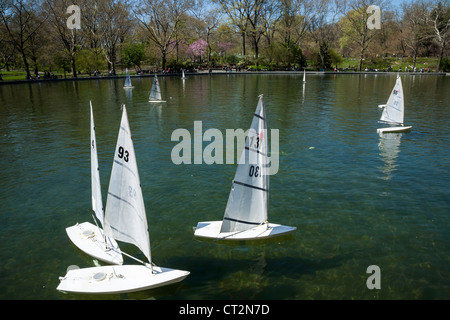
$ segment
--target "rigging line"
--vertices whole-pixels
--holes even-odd
[[[380,120],[377,122],[385,124],[391,124],[404,126],[404,123],[397,122],[395,121],[390,121]]]
[[[105,233],[104,233],[103,229],[100,228],[97,223],[97,220],[96,220],[94,215],[92,213],[92,217],[100,233],[104,240],[106,250],[107,248],[108,250],[107,237]]]
[[[118,252],[120,251],[115,250],[115,248],[111,247],[109,247],[109,249],[118,253],[121,253],[138,262],[144,265],[150,265],[153,274],[153,269],[154,263],[152,261],[146,262],[139,259],[123,251]]]
[[[267,192],[270,190],[259,187],[244,183],[234,180],[233,183],[247,187],[253,188],[259,190],[266,192]]]
[[[255,113],[254,116],[255,116],[263,120],[264,122],[265,120],[265,118],[264,117],[260,115]]]
[[[247,221],[235,219],[234,218],[224,217],[225,220],[227,220],[240,223],[247,224],[255,225],[259,225],[262,223],[256,222]]]
[[[245,149],[251,151],[252,151],[267,157],[267,154],[260,151],[256,149],[252,148],[246,146]]]

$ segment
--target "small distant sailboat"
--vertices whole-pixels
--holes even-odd
[[[386,104],[380,105],[378,107],[383,109],[382,116],[381,114],[380,122],[387,123],[394,126],[383,128],[376,129],[379,134],[386,133],[404,132],[410,130],[413,126],[404,126],[404,96],[401,78],[400,75],[397,75],[397,79],[393,89],[390,95]]]
[[[182,79],[185,80],[186,78],[185,73],[183,68],[182,70]]]
[[[68,292],[92,294],[106,294],[132,292],[150,289],[174,283],[181,281],[189,275],[188,271],[178,270],[160,267],[153,265],[151,257],[150,240],[146,215],[134,149],[126,109],[124,105],[110,181],[104,222],[105,234],[117,240],[133,244],[139,248],[148,260],[148,263],[124,253],[128,256],[143,264],[141,265],[102,266],[80,269],[69,270],[65,276],[61,277],[57,290],[64,292]]]
[[[66,232],[71,240],[78,248],[93,257],[107,263],[119,265],[123,263],[122,255],[119,247],[114,239],[105,235],[103,230],[98,226],[95,217],[93,216],[95,224],[86,222],[66,228]],[[99,171],[94,120],[93,114],[92,103],[90,103],[90,112],[91,162],[91,177],[92,199],[92,208],[98,220],[103,227],[104,221],[104,215],[102,198]]]
[[[224,216],[222,221],[217,221],[199,222],[195,229],[194,236],[202,238],[207,238],[219,240],[251,240],[260,239],[282,235],[295,231],[296,227],[285,226],[268,222],[269,176],[269,167],[268,148],[266,120],[264,108],[263,96],[261,94],[253,119],[232,185]]]
[[[303,79],[303,83],[306,83],[306,70],[304,69]]]
[[[157,75],[155,75],[150,94],[149,101],[150,102],[166,102],[164,101],[163,101],[161,95],[161,91]]]
[[[127,89],[134,88],[134,86],[132,86],[131,80],[128,69],[126,69],[126,78],[125,82],[124,89]]]

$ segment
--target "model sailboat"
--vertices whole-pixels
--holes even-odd
[[[166,102],[164,101],[163,101],[161,95],[161,91],[158,79],[156,75],[155,75],[150,94],[149,101],[150,102]]]
[[[404,126],[404,96],[402,83],[401,78],[398,74],[397,79],[393,89],[388,99],[387,103],[378,107],[383,109],[383,111],[379,122],[387,123],[394,126],[383,128],[376,129],[379,134],[393,132],[402,132],[409,131],[413,126]]]
[[[66,231],[71,241],[84,252],[101,261],[113,264],[122,264],[123,260],[120,249],[115,240],[106,236],[101,228],[97,226],[95,216],[93,218],[96,225],[86,222],[66,228]],[[92,106],[90,102],[90,110],[91,164],[91,177],[92,199],[92,207],[96,217],[103,227],[104,224],[104,215],[100,181],[95,130],[94,120]]]
[[[306,83],[306,70],[304,69],[303,79],[303,83]]]
[[[269,178],[268,155],[268,147],[266,121],[263,98],[261,94],[253,119],[251,127],[248,133],[244,149],[242,153],[229,196],[224,216],[222,221],[199,222],[195,229],[194,236],[202,238],[209,238],[219,240],[249,240],[266,238],[286,234],[296,230],[296,228],[268,222]]]
[[[142,252],[149,262],[145,262],[129,256],[143,264],[140,265],[105,266],[71,270],[62,278],[57,290],[65,292],[101,294],[121,293],[145,290],[174,283],[181,281],[189,275],[188,271],[177,270],[155,266],[152,262],[151,257],[150,241],[146,215],[134,149],[125,106],[123,106],[123,111],[108,192],[107,205],[104,220],[106,234],[114,239],[136,245]]]
[[[130,76],[127,68],[126,71],[126,78],[125,82],[124,89],[135,88],[132,85]]]

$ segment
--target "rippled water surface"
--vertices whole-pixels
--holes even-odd
[[[405,124],[414,126],[412,132],[378,136],[380,111],[376,105],[385,103],[395,82],[395,75],[309,75],[303,88],[302,75],[190,75],[184,82],[178,77],[159,77],[165,104],[150,104],[147,100],[153,78],[133,78],[134,90],[127,92],[122,87],[125,79],[0,85],[0,198],[1,204],[0,215],[0,299],[91,299],[97,296],[62,294],[56,290],[59,276],[63,276],[70,265],[85,267],[94,266],[94,261],[71,244],[64,229],[78,222],[91,221],[89,125],[89,100],[93,102],[102,186],[105,201],[121,114],[120,105],[126,103],[136,152],[149,224],[152,252],[156,264],[192,272],[183,282],[154,290],[121,295],[101,296],[102,299],[439,299],[450,299],[450,77],[434,76],[403,76],[406,105]],[[268,241],[230,244],[195,240],[192,227],[199,221],[222,220],[236,166],[231,164],[173,164],[170,153],[178,141],[171,141],[172,131],[183,127],[194,135],[194,121],[202,121],[202,132],[214,128],[225,134],[226,129],[248,129],[260,94],[264,94],[269,129],[279,129],[279,172],[270,179],[269,221],[297,227],[297,231],[290,236]],[[368,290],[366,283],[369,265],[378,265],[381,271],[381,289]],[[122,250],[141,256],[136,247],[122,243]],[[204,141],[203,149],[211,142]]]

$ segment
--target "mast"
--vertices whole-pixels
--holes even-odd
[[[264,104],[263,99],[263,95],[259,96],[261,103],[261,107],[264,120],[263,121],[263,131],[266,136],[266,137],[263,141],[265,148],[266,155],[263,159],[263,167],[265,168],[263,177],[266,181],[267,196],[266,197],[266,219],[265,223],[267,224],[267,229],[268,227],[268,219],[269,197],[269,175],[270,177],[268,158],[269,151],[268,144],[268,138],[267,121]]]

